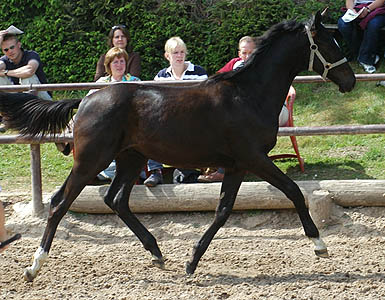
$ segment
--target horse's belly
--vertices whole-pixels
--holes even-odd
[[[234,161],[229,157],[216,151],[210,151],[204,148],[201,149],[196,147],[183,147],[175,145],[166,149],[162,148],[150,151],[146,150],[148,149],[138,150],[147,157],[164,164],[170,165],[176,167],[190,168],[205,167],[216,167],[220,166],[223,167],[227,166],[228,167],[232,166]]]

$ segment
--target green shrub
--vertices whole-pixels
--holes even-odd
[[[329,6],[331,12],[326,22],[335,22],[340,13],[339,9],[345,1],[247,0],[236,1],[230,0],[193,1],[185,0],[174,1],[168,0],[134,0],[130,1],[88,0],[9,0],[0,2],[0,28],[6,28],[12,24],[26,32],[21,39],[25,48],[37,51],[41,57],[50,82],[83,82],[92,81],[98,57],[107,51],[106,37],[112,25],[123,24],[128,26],[135,51],[140,53],[142,60],[142,80],[151,80],[158,71],[168,65],[163,56],[164,43],[169,37],[177,35],[186,41],[189,51],[188,60],[203,66],[211,74],[224,65],[228,60],[237,55],[237,45],[239,38],[245,35],[259,36],[272,25],[286,19],[304,20],[317,10]]]

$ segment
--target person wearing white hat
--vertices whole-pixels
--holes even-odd
[[[43,84],[47,83],[47,79],[43,69],[43,65],[38,54],[34,51],[30,50],[24,50],[19,40],[17,35],[22,34],[22,31],[11,25],[8,29],[0,31],[0,46],[4,56],[0,57],[0,85],[17,84]],[[52,100],[51,95],[45,91],[40,91],[36,93],[38,97],[48,100]]]

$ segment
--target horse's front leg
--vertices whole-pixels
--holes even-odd
[[[129,198],[132,188],[147,159],[140,155],[135,153],[129,153],[125,152],[120,154],[116,159],[116,175],[104,199],[105,203],[115,212],[139,239],[142,243],[145,249],[151,252],[153,259],[153,264],[161,268],[164,268],[164,259],[155,238],[145,227],[130,210],[129,205]]]
[[[262,179],[273,185],[284,193],[293,203],[299,216],[305,232],[305,235],[314,243],[315,247],[314,251],[317,256],[324,257],[328,257],[327,247],[321,238],[318,230],[312,219],[306,206],[304,197],[298,185],[280,170],[266,155],[257,159],[255,165],[250,168],[251,171]]]
[[[198,264],[200,259],[203,255],[207,249],[213,238],[220,228],[224,225],[228,218],[233,208],[234,203],[240,186],[245,174],[245,171],[226,169],[224,178],[221,189],[219,204],[217,208],[214,221],[198,242],[196,244],[193,249],[193,253],[192,257],[190,261],[186,263],[186,274],[193,274]]]

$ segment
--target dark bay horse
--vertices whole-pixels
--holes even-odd
[[[34,256],[33,265],[25,270],[25,277],[29,282],[34,279],[48,255],[58,224],[76,198],[88,182],[109,165],[112,160],[116,159],[116,175],[105,197],[104,201],[128,226],[152,255],[154,264],[164,267],[164,259],[153,235],[146,229],[129,209],[129,196],[133,186],[148,158],[182,168],[211,167],[224,167],[226,171],[221,189],[219,201],[214,221],[194,247],[191,260],[187,263],[186,272],[192,274],[216,233],[225,223],[231,213],[238,190],[247,171],[253,173],[282,191],[295,205],[306,235],[314,242],[316,255],[327,256],[327,249],[305,205],[304,197],[297,185],[276,167],[268,156],[269,151],[275,146],[278,128],[278,117],[292,81],[301,70],[312,69],[337,84],[341,93],[352,90],[355,83],[354,73],[342,55],[339,47],[321,24],[321,15],[319,11],[311,20],[305,23],[286,21],[274,26],[259,39],[257,48],[244,67],[238,70],[213,76],[203,82],[190,86],[151,85],[140,83],[127,84],[123,83],[104,88],[81,100],[44,101],[27,94],[0,93],[0,112],[9,127],[19,130],[23,134],[41,135],[58,132],[66,127],[74,109],[78,108],[73,129],[75,154],[73,167],[65,182],[51,200],[48,222],[41,243]]]

